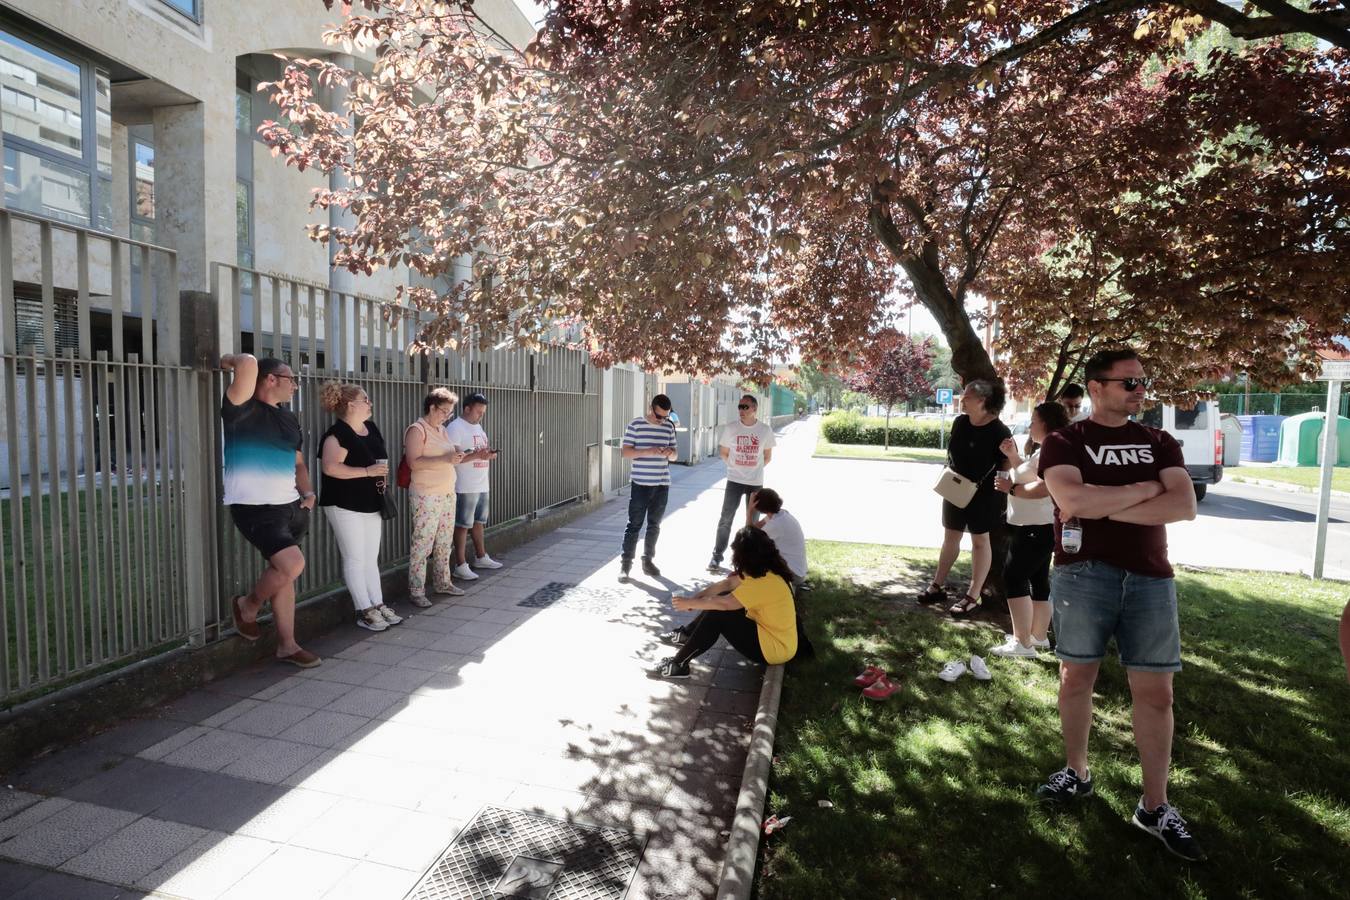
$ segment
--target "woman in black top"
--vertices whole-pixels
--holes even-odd
[[[320,444],[322,482],[319,502],[335,534],[341,554],[344,579],[356,609],[358,626],[380,632],[403,620],[383,602],[378,554],[381,540],[383,497],[389,471],[387,447],[379,430],[371,418],[372,406],[367,394],[359,385],[328,381],[320,390],[320,401],[323,408],[337,415],[337,420],[324,434]]]
[[[970,585],[964,596],[948,609],[953,616],[966,615],[979,605],[979,597],[992,560],[989,532],[1002,521],[1007,498],[995,489],[994,472],[1008,469],[1008,461],[999,447],[1004,439],[1011,437],[1010,429],[997,417],[1004,405],[1005,393],[1001,382],[978,379],[970,382],[964,389],[962,402],[965,413],[954,420],[949,441],[949,467],[978,484],[978,490],[964,509],[944,500],[942,506],[943,541],[937,569],[931,584],[917,599],[923,604],[947,600],[944,583],[959,554],[962,535],[967,532],[971,535],[972,553]]]

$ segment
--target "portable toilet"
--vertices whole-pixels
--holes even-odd
[[[1220,419],[1220,428],[1223,438],[1223,447],[1222,464],[1226,467],[1238,467],[1241,463],[1240,453],[1241,445],[1245,432],[1243,425],[1238,421],[1237,417],[1230,414],[1221,414]]]
[[[1280,415],[1247,415],[1237,417],[1242,429],[1240,460],[1244,462],[1273,462],[1279,457],[1281,424],[1287,417]]]
[[[1326,414],[1319,412],[1311,412],[1287,418],[1280,426],[1280,450],[1278,460],[1282,465],[1299,466],[1315,466],[1319,464],[1318,460],[1321,436]],[[1337,416],[1338,450],[1336,466],[1350,466],[1350,418]]]

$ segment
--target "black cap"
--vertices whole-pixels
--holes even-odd
[[[486,405],[489,401],[484,394],[477,392],[468,394],[461,402],[461,406],[466,407],[471,405],[482,404]]]

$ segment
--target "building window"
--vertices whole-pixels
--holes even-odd
[[[3,132],[5,193],[7,206],[63,221],[108,230],[111,226],[111,134],[110,87],[106,73],[75,57],[41,46],[5,30],[0,30],[0,128]]]
[[[165,4],[183,14],[196,21],[200,21],[200,0],[160,0]]]
[[[248,268],[254,268],[253,140],[252,80],[244,71],[237,71],[235,133],[236,155],[236,221],[238,265]],[[251,281],[246,279],[245,287],[251,289]]]
[[[137,240],[153,243],[155,239],[155,152],[152,128],[148,126],[136,126],[129,129],[130,191],[130,211],[131,237]]]

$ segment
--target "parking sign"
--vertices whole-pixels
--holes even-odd
[[[952,389],[943,389],[941,388],[936,390],[936,395],[935,399],[937,404],[945,406],[950,405],[953,401],[953,393]]]

